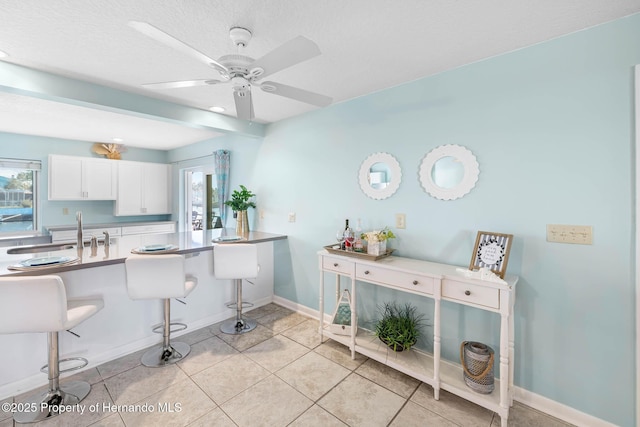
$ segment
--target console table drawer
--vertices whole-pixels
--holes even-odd
[[[443,280],[442,293],[442,297],[468,303],[499,309],[500,305],[499,290],[495,288],[487,287],[445,279]]]
[[[325,257],[323,257],[322,266],[323,270],[331,271],[345,275],[351,276],[353,274],[354,266],[354,262],[347,261],[340,259]]]
[[[433,294],[434,282],[433,278],[416,274],[390,270],[382,268],[356,264],[356,279],[369,282],[371,281],[382,284],[386,284],[410,290],[432,295]]]

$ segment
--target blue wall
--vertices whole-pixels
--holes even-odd
[[[640,63],[640,14],[337,105],[269,126],[257,159],[253,187],[265,216],[261,229],[288,234],[288,246],[278,246],[278,255],[286,260],[278,265],[276,294],[317,310],[318,304],[317,250],[331,242],[346,218],[362,218],[364,229],[394,225],[395,213],[406,213],[407,230],[394,230],[399,237],[392,243],[398,255],[467,266],[478,229],[515,234],[508,271],[521,277],[517,287],[515,385],[617,425],[634,426],[635,381],[633,167],[634,148],[633,65]],[[420,161],[431,149],[443,144],[458,144],[469,148],[477,157],[481,172],[476,188],[461,200],[442,201],[429,197],[416,179]],[[475,310],[444,306],[443,357],[456,360],[459,342],[465,339],[483,341],[498,349],[498,319]],[[360,191],[356,176],[361,162],[372,153],[382,151],[394,155],[402,166],[403,180],[397,193],[384,201],[370,200]],[[547,243],[546,224],[593,225],[593,246]],[[376,304],[400,295],[379,295],[370,290],[360,300],[366,301],[362,321],[372,320]],[[290,211],[297,213],[297,223],[287,222]],[[417,304],[429,310],[429,301],[416,300]]]

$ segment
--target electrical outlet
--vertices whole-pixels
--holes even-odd
[[[400,229],[405,229],[406,227],[406,218],[405,214],[401,213],[397,213],[395,216],[396,221],[395,222],[395,228]]]
[[[296,222],[296,213],[294,212],[290,212],[288,215],[288,221],[292,223],[295,222]]]
[[[62,214],[64,215],[68,215],[69,213],[68,207],[67,209],[66,207],[62,209]]]
[[[547,224],[547,241],[551,242],[577,244],[591,245],[593,236],[592,233],[592,226],[572,225],[551,224]]]

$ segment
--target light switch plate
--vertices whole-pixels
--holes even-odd
[[[578,225],[547,224],[547,241],[550,242],[564,243],[577,244],[592,245],[592,226]]]
[[[397,213],[395,217],[396,217],[395,226],[398,229],[405,229],[406,227],[406,218],[405,214],[401,213]]]

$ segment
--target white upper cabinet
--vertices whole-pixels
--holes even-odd
[[[117,196],[115,205],[114,216],[171,214],[171,165],[162,164],[126,161],[117,161],[118,173]]]
[[[116,161],[112,160],[70,156],[49,155],[49,190],[48,195],[49,200],[116,200]]]

